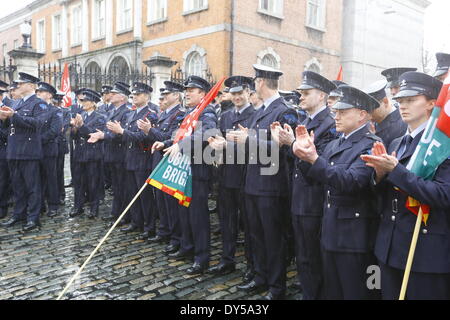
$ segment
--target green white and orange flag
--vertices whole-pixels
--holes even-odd
[[[179,200],[179,204],[189,208],[192,198],[192,175],[190,158],[186,155],[179,153],[171,158],[167,156],[163,158],[147,180],[147,183],[174,197]],[[195,130],[197,126],[199,117],[203,111],[214,99],[217,95],[222,85],[226,78],[224,76],[210,91],[202,100],[195,110],[186,116],[177,132],[174,140],[174,144],[191,135]]]
[[[445,81],[434,109],[426,129],[416,150],[407,167],[412,172],[416,175],[426,180],[431,180],[434,176],[440,164],[450,157],[450,71]],[[423,204],[409,196],[405,207],[418,216],[419,209],[422,209],[423,215],[423,221],[426,226],[430,212],[430,206]]]

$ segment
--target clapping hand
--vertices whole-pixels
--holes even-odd
[[[239,130],[234,131],[230,131],[226,136],[226,140],[240,144],[241,144],[245,143],[248,137],[248,128],[244,128],[243,126],[239,124],[239,126],[238,124]]]
[[[309,134],[305,126],[301,125],[296,128],[296,137],[295,142],[293,146],[293,151],[296,156],[302,160],[310,163],[314,164],[318,157],[317,151],[314,142],[314,131]]]
[[[120,122],[116,121],[112,122],[113,121],[109,121],[106,125],[108,130],[109,130],[115,134],[123,135],[124,130],[121,126]]]
[[[156,142],[152,145],[152,149],[151,151],[152,155],[155,151],[160,151],[164,149],[164,145],[165,146],[163,142],[158,142],[160,141]]]
[[[396,157],[396,153],[394,152],[389,156],[384,145],[380,142],[376,142],[373,147],[371,151],[372,155],[361,155],[361,159],[365,162],[367,166],[374,168],[376,173],[377,182],[380,182],[384,177],[395,169],[399,162]]]
[[[143,131],[147,136],[151,128],[152,128],[155,126],[146,118],[145,118],[137,121],[138,128],[142,131]]]
[[[90,138],[88,139],[88,143],[95,143],[99,141],[104,139],[104,132],[101,131],[97,129],[97,132],[93,133],[90,134]]]
[[[208,142],[210,147],[215,150],[222,150],[226,148],[227,143],[226,139],[221,136],[214,136],[216,137],[212,137],[208,138]]]

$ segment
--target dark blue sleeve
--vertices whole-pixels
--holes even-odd
[[[88,125],[84,124],[78,129],[78,133],[85,138],[89,138],[89,134],[94,133],[98,130],[104,131],[105,129],[106,121],[105,117],[104,117],[100,115],[96,120]]]
[[[207,141],[208,138],[217,134],[216,130],[211,129],[217,129],[217,125],[218,121],[217,116],[213,108],[207,107],[199,117],[199,122],[200,120],[202,126],[200,131],[198,127],[191,136],[185,138],[179,142],[181,149],[189,149],[194,146],[196,141],[204,146],[208,144]]]
[[[17,127],[22,127],[22,128],[38,130],[43,124],[45,120],[46,114],[46,110],[48,106],[45,102],[41,101],[35,104],[33,108],[32,116],[27,116],[19,115],[16,111],[10,121]]]
[[[49,130],[41,134],[41,138],[43,143],[54,140],[61,132],[63,127],[63,116],[62,111],[57,110],[52,110],[48,120],[50,123]]]
[[[427,181],[411,172],[407,168],[401,164],[398,164],[396,168],[385,179],[418,201],[436,208],[441,208],[446,210],[450,210],[450,159],[448,159],[439,166],[432,181]]]

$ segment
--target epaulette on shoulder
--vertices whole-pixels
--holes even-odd
[[[382,140],[381,138],[370,132],[366,133],[366,136],[371,139],[375,141],[377,141],[381,142]]]

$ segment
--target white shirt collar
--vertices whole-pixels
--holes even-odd
[[[410,135],[413,139],[425,129],[428,123],[428,121],[426,121],[417,128],[412,132],[410,133],[408,127],[406,134],[404,135]]]
[[[90,115],[95,111],[93,110],[87,112],[88,116],[92,116]]]
[[[366,127],[367,123],[366,123],[357,129],[353,131],[349,134],[348,135],[344,135],[344,138],[347,140],[352,135],[365,127]]]
[[[248,104],[244,106],[244,107],[239,110],[236,108],[235,107],[235,111],[239,113],[240,114],[242,114],[249,106],[250,108],[250,103],[248,103]]]
[[[325,105],[322,107],[312,115],[309,116],[311,119],[312,120],[320,113],[326,109],[328,107]]]
[[[268,108],[274,101],[280,98],[280,97],[279,93],[278,93],[273,96],[265,100],[264,103],[265,108],[264,110]]]
[[[29,95],[24,97],[23,99],[24,103],[26,101],[34,95],[36,94],[31,94]]]
[[[165,110],[164,112],[167,114],[172,110],[178,106],[178,104],[175,105]]]

